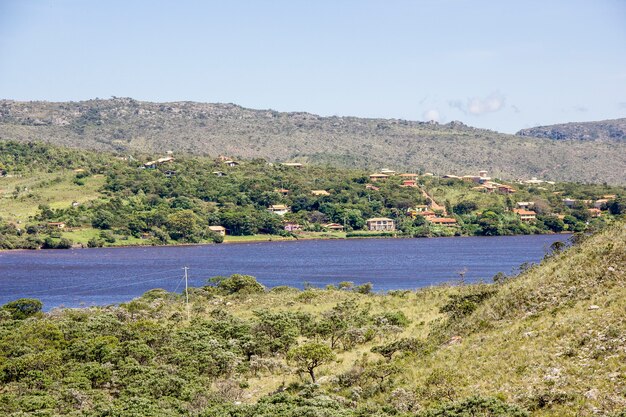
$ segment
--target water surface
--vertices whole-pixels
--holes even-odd
[[[0,304],[22,297],[34,297],[43,300],[45,309],[61,306],[75,307],[87,305],[103,305],[127,301],[153,288],[162,288],[172,291],[181,291],[184,265],[189,267],[189,284],[195,286],[202,286],[208,277],[238,273],[253,275],[266,286],[286,285],[300,287],[306,282],[318,287],[345,281],[358,283],[372,282],[375,290],[412,289],[459,280],[462,273],[466,282],[490,281],[497,272],[512,273],[524,262],[539,262],[554,241],[567,239],[567,235],[533,235],[502,237],[467,237],[416,239],[379,239],[321,240],[170,247],[99,248],[95,249],[23,251],[0,252]]]

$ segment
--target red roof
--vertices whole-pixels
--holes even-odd
[[[526,210],[522,209],[514,209],[514,212],[520,215],[534,215],[537,214],[533,211]]]

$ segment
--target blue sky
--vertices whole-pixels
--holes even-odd
[[[470,125],[508,132],[535,125],[626,117],[626,0],[479,1],[451,0],[380,1],[319,0],[195,1],[158,1],[0,0],[0,99],[65,101],[116,96],[152,101],[177,101],[230,102],[253,108],[269,108],[281,111],[306,111],[322,115],[398,118],[414,120],[462,121]]]

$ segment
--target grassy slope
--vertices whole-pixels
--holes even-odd
[[[498,396],[522,405],[538,416],[564,416],[591,415],[594,407],[607,411],[617,411],[626,407],[626,290],[626,258],[626,229],[622,223],[612,229],[591,238],[582,245],[550,259],[521,276],[501,286],[499,293],[487,302],[459,327],[457,333],[463,338],[461,343],[440,346],[432,355],[418,358],[408,357],[403,360],[404,372],[397,384],[406,388],[427,387],[424,397],[446,395],[456,398],[476,394]],[[342,299],[351,298],[358,300],[361,305],[370,303],[373,311],[402,310],[413,322],[400,336],[426,338],[441,316],[439,309],[451,294],[472,292],[474,287],[437,287],[423,290],[400,297],[376,295],[367,296],[337,291],[321,291],[309,302],[302,302],[299,293],[266,294],[262,296],[233,302],[228,308],[237,315],[249,317],[252,309],[296,310],[317,313],[327,310]],[[346,370],[363,355],[377,357],[369,351],[372,346],[386,341],[378,340],[339,355],[337,363],[322,370],[321,375],[335,375]],[[271,375],[251,381],[250,400],[275,390],[282,382],[297,379],[288,375]],[[588,310],[591,305],[599,306],[599,310]]]
[[[61,145],[124,152],[162,152],[169,150],[206,155],[224,154],[240,158],[264,158],[275,161],[293,160],[377,169],[387,165],[401,169],[463,174],[487,168],[493,175],[509,179],[534,176],[558,180],[619,183],[626,182],[622,167],[626,164],[624,148],[626,144],[614,142],[564,141],[510,135],[459,125],[436,125],[392,119],[365,119],[350,117],[321,117],[306,113],[281,113],[269,110],[252,110],[233,105],[183,102],[171,103],[153,103],[124,99],[61,103],[0,101],[0,138],[24,141],[41,140]]]
[[[65,172],[47,173],[42,172],[34,173],[21,177],[0,177],[0,187],[3,191],[0,195],[0,217],[8,220],[25,222],[31,216],[37,214],[39,205],[45,204],[54,209],[69,207],[73,201],[83,203],[100,197],[99,190],[104,183],[104,176],[92,176],[85,179],[85,185],[81,186],[77,185],[72,182],[75,177],[74,173],[70,171]],[[17,198],[12,195],[17,186],[22,190],[27,189],[27,191],[21,191]]]

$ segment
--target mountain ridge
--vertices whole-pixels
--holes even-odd
[[[443,125],[432,122],[338,116],[325,117],[305,112],[284,112],[248,109],[232,103],[199,103],[187,101],[160,103],[143,102],[128,98],[114,98],[71,102],[22,101],[0,100],[0,140],[41,141],[67,146],[121,152],[163,153],[168,150],[185,153],[210,156],[221,154],[247,159],[262,158],[272,161],[290,160],[375,169],[386,166],[415,171],[464,174],[487,168],[494,176],[514,179],[534,176],[548,179],[587,182],[625,183],[625,143],[558,141],[510,135],[472,127],[456,121]]]
[[[626,118],[597,121],[581,122],[572,122],[543,126],[539,126],[520,130],[515,134],[521,136],[528,136],[558,140],[576,140],[599,141],[611,141],[622,142],[626,141]]]

